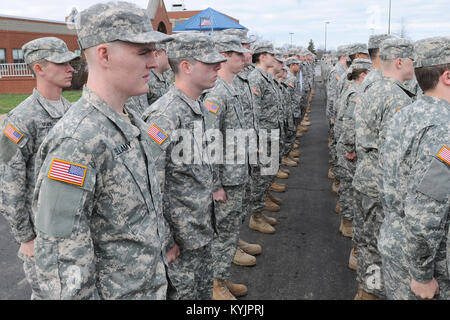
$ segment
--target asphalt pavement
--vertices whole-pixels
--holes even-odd
[[[292,169],[288,180],[278,179],[278,181],[287,184],[287,192],[274,194],[283,200],[280,213],[265,213],[278,219],[275,234],[267,235],[248,229],[248,219],[241,228],[241,239],[262,245],[264,251],[257,258],[257,266],[249,267],[232,266],[232,281],[248,285],[248,294],[239,300],[351,300],[355,296],[356,290],[355,272],[348,268],[348,258],[352,246],[351,239],[343,237],[338,231],[340,219],[334,212],[337,198],[331,191],[332,181],[327,178],[328,169],[327,126],[325,115],[324,91],[321,82],[316,82],[315,95],[312,101],[310,117],[311,125],[301,138],[300,151],[300,165]],[[30,298],[31,291],[24,274],[21,263],[17,256],[18,245],[12,237],[9,226],[4,217],[0,215],[0,300],[25,300]]]

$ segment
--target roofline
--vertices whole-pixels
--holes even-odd
[[[60,21],[47,19],[35,18],[26,17],[9,15],[4,14],[0,14],[0,18],[6,18],[20,20],[25,20],[38,22],[49,23],[55,23],[64,25],[68,24],[64,21]]]

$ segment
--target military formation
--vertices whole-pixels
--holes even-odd
[[[169,36],[153,30],[147,11],[127,2],[98,3],[80,12],[76,25],[78,40],[88,66],[89,75],[80,100],[72,105],[61,96],[63,89],[69,87],[74,70],[70,63],[80,57],[69,51],[63,41],[55,37],[39,38],[23,45],[24,58],[38,81],[34,93],[6,116],[0,136],[0,210],[10,224],[13,236],[20,245],[18,254],[32,292],[31,299],[106,299],[233,300],[248,293],[247,285],[233,282],[231,265],[252,266],[263,248],[240,237],[240,230],[248,220],[248,228],[264,234],[275,234],[278,221],[266,213],[279,211],[283,201],[273,193],[286,192],[286,185],[275,180],[289,178],[290,169],[299,165],[300,139],[309,126],[310,103],[314,93],[315,54],[294,47],[285,52],[269,42],[256,42],[245,30],[231,29],[207,33],[189,32]],[[358,290],[355,299],[379,299],[450,298],[448,226],[449,222],[450,141],[449,136],[450,38],[433,38],[415,42],[383,35],[370,37],[369,45],[361,43],[338,47],[337,54],[321,59],[322,79],[327,91],[326,115],[329,123],[330,169],[327,176],[334,180],[332,189],[339,197],[335,211],[341,214],[340,232],[354,240],[348,266],[357,271]]]
[[[341,216],[340,232],[346,237],[352,238],[353,247],[349,255],[349,268],[355,270],[358,284],[355,300],[393,299],[397,300],[434,299],[448,300],[450,296],[450,239],[448,234],[450,221],[450,160],[449,118],[450,105],[450,37],[433,37],[414,42],[384,34],[371,36],[367,44],[361,43],[339,46],[335,55],[326,55],[321,62],[322,79],[326,89],[326,114],[329,125],[329,167],[328,177],[333,180],[332,190],[338,197],[335,211]]]

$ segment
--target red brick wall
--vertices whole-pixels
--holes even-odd
[[[36,79],[31,77],[16,77],[12,78],[4,78],[0,79],[0,95],[5,93],[10,94],[14,94],[18,93],[22,94],[27,93],[31,94],[33,90],[36,86]]]
[[[169,20],[167,12],[163,1],[163,5],[158,7],[155,17],[151,22],[154,30],[158,30],[158,25],[162,22],[163,22],[167,30],[167,34],[172,34],[172,25]]]

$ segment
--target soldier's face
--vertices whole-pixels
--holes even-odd
[[[244,67],[245,60],[244,58],[244,54],[235,52],[233,52],[232,55],[227,57],[227,64],[229,64],[230,71],[234,74],[236,74],[240,72]]]
[[[253,52],[248,52],[250,53],[244,53],[245,66],[248,66],[252,64],[252,60]],[[248,50],[251,50],[251,48],[250,44],[242,44],[243,47]]]
[[[205,64],[207,63],[197,62],[192,67],[191,78],[191,82],[199,89],[203,90],[214,87],[216,81],[218,76],[218,72],[221,67],[221,63]]]
[[[49,83],[56,87],[61,88],[66,88],[71,86],[72,79],[72,75],[74,71],[73,67],[71,66],[69,62],[57,64],[55,63],[49,62],[44,66],[41,67],[43,72],[38,75]]]

